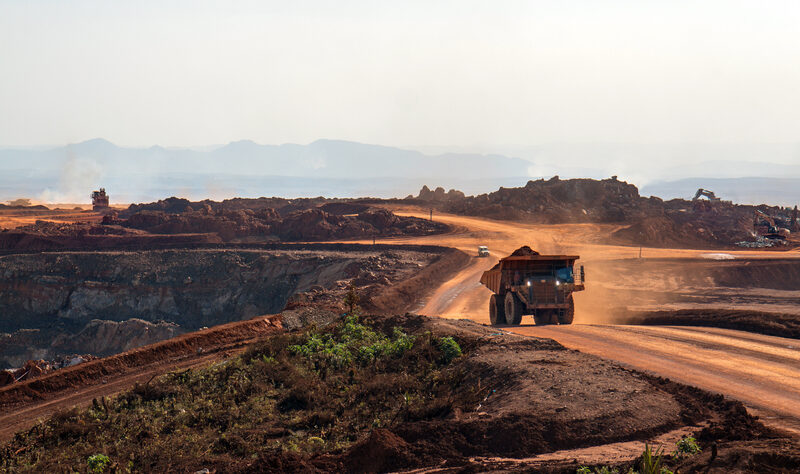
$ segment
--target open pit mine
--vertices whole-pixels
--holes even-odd
[[[107,472],[613,472],[797,472],[800,467],[800,228],[796,208],[737,205],[701,188],[693,198],[668,200],[640,196],[637,187],[620,180],[562,180],[557,177],[475,196],[428,186],[406,199],[241,199],[192,201],[176,198],[120,207],[103,188],[93,194],[93,207],[63,209],[17,203],[0,207],[0,384],[0,471],[53,472],[100,467]]]

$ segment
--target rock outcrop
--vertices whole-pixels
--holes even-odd
[[[50,359],[59,354],[78,352],[107,355],[172,337],[183,332],[260,315],[280,312],[290,303],[295,308],[311,305],[340,311],[344,292],[352,280],[365,300],[380,288],[418,273],[419,269],[437,258],[436,254],[413,251],[392,251],[359,247],[358,251],[328,250],[176,250],[124,252],[68,252],[0,256],[0,366],[17,367],[27,359]]]
[[[89,353],[99,356],[105,356],[143,346],[174,337],[184,332],[177,324],[164,321],[150,322],[135,318],[124,321],[92,320],[77,334],[62,333],[51,342],[51,351],[53,355],[80,352]]]
[[[425,235],[446,231],[447,225],[411,217],[399,217],[384,209],[363,208],[357,215],[347,215],[340,213],[331,213],[317,207],[308,209],[298,210],[283,215],[271,208],[227,210],[192,210],[176,214],[163,211],[141,210],[119,223],[123,226],[146,231],[155,234],[175,234],[216,233],[223,241],[233,241],[239,239],[249,239],[292,241],[313,241],[358,238],[370,238],[374,236]]]
[[[547,180],[530,181],[522,188],[501,188],[497,191],[450,202],[444,207],[451,212],[469,215],[494,215],[500,218],[517,219],[547,223],[602,222],[624,222],[649,215],[653,212],[664,213],[654,201],[640,196],[636,186],[613,178],[602,180],[582,179],[560,180],[557,176]]]
[[[435,202],[446,202],[462,200],[465,198],[465,194],[459,190],[451,189],[449,191],[445,192],[444,188],[440,187],[435,188],[432,192],[426,185],[423,185],[416,199],[424,201]]]
[[[612,234],[612,242],[633,245],[715,248],[732,247],[736,242],[752,239],[754,208],[773,216],[788,216],[789,210],[775,207],[738,205],[728,202],[689,201],[681,199],[665,201],[657,197],[640,197],[637,187],[614,177],[602,180],[584,179],[562,180],[556,176],[547,180],[529,181],[525,186],[516,188],[501,188],[491,193],[465,197],[452,196],[440,188],[433,192],[424,186],[418,198],[430,202],[433,207],[455,214],[550,224],[573,223],[608,223],[628,225]]]

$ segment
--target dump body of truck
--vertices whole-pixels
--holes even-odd
[[[518,255],[519,251],[506,258],[501,259],[495,267],[483,273],[480,282],[494,293],[490,298],[490,317],[492,324],[519,325],[523,315],[533,315],[537,325],[542,324],[571,324],[574,314],[574,302],[571,293],[585,289],[583,267],[575,275],[574,266],[580,256],[566,255],[540,255],[528,249],[529,254]]]

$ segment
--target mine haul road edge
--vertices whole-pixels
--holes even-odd
[[[594,316],[598,309],[592,305],[582,306],[579,300],[575,324],[568,325],[513,326],[506,329],[520,334],[553,339],[569,348],[592,354],[740,400],[767,424],[800,434],[800,340],[769,336],[742,331],[704,327],[628,326],[589,323],[603,319]],[[640,248],[598,244],[598,238],[615,227],[603,224],[541,225],[443,214],[436,218],[458,230],[449,234],[402,239],[402,242],[449,246],[468,251],[478,245],[486,245],[493,249],[493,254],[508,254],[524,244],[549,253],[579,253],[591,271],[594,263],[613,259],[636,258]],[[422,314],[456,319],[465,318],[488,324],[486,301],[492,292],[478,282],[481,275],[493,265],[492,259],[476,258],[467,267],[439,287],[418,311]],[[656,248],[647,248],[643,253],[645,259],[701,259],[709,250]],[[738,259],[754,260],[775,258],[775,251],[742,250],[726,252]],[[787,260],[800,259],[800,250],[780,252],[780,258]],[[406,210],[398,214],[420,217],[428,217],[420,211]]]

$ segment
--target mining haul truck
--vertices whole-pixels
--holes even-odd
[[[557,255],[541,255],[525,246],[499,261],[493,268],[483,272],[480,282],[492,291],[489,304],[490,320],[492,325],[519,325],[523,315],[533,315],[536,325],[553,324],[571,324],[574,316],[573,292],[584,290],[584,270],[582,265],[578,276],[574,272],[574,265],[579,256]]]

